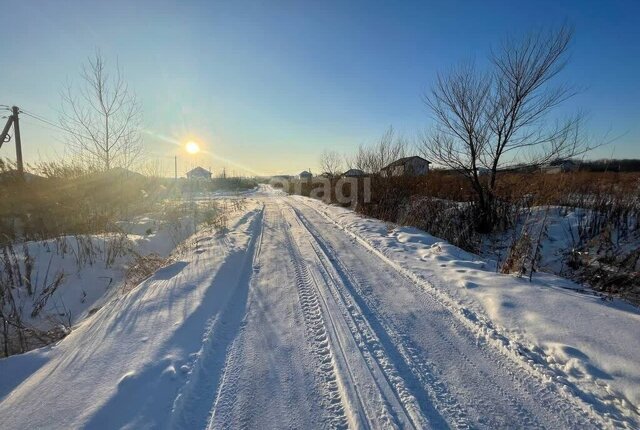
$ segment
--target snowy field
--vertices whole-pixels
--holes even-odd
[[[266,186],[242,195],[248,204],[230,217],[227,232],[201,231],[163,268],[126,295],[109,297],[98,311],[80,319],[69,336],[54,345],[0,360],[0,427],[7,428],[377,428],[638,428],[640,424],[640,311],[624,303],[576,293],[571,282],[551,275],[538,274],[534,282],[496,273],[490,263],[420,231],[359,217],[351,211],[299,196],[286,196]]]
[[[17,321],[23,326],[26,337],[21,350],[17,344],[18,335],[15,330],[9,332],[10,355],[25,349],[30,350],[47,342],[42,337],[53,339],[59,338],[71,327],[99,309],[107,301],[133,287],[159,267],[169,261],[170,255],[177,246],[184,243],[195,231],[193,216],[187,213],[170,220],[162,213],[136,217],[129,221],[117,222],[112,233],[65,235],[54,238],[36,241],[16,242],[4,247],[0,259],[0,279],[8,288],[4,290],[11,293],[11,300],[4,300],[4,313],[20,315]]]

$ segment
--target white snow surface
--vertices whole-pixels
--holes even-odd
[[[70,335],[55,345],[0,360],[0,428],[406,428],[638,428],[640,400],[640,311],[619,301],[608,302],[567,289],[575,286],[568,281],[551,275],[538,275],[533,282],[492,272],[491,264],[421,231],[395,227],[309,198],[286,196],[264,185],[246,197],[246,210],[230,219],[228,233],[198,232],[195,244],[124,297],[111,297],[101,309],[78,324]]]
[[[60,325],[75,324],[100,307],[107,300],[118,293],[124,281],[126,268],[132,261],[135,253],[144,256],[152,254],[162,257],[168,257],[177,244],[189,237],[194,232],[189,219],[182,220],[171,227],[165,222],[146,217],[142,217],[130,222],[120,222],[119,226],[124,233],[110,233],[89,235],[67,236],[15,245],[14,248],[21,272],[25,274],[25,248],[32,260],[32,272],[30,276],[33,293],[28,295],[25,287],[12,290],[23,322],[30,326],[46,331]],[[63,274],[62,281],[49,298],[37,316],[32,316],[35,302],[52,285],[57,274]],[[113,253],[112,261],[107,265],[107,257],[108,253]]]

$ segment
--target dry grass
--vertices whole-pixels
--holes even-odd
[[[122,287],[122,293],[126,294],[132,290],[156,271],[171,262],[171,258],[164,258],[156,254],[145,255],[137,255],[129,265],[125,273],[125,280]]]
[[[0,162],[0,242],[20,240],[41,240],[66,235],[99,233],[114,230],[113,223],[117,220],[128,219],[152,209],[168,195],[168,190],[156,180],[118,170],[97,173],[85,171],[76,166],[53,163],[40,165],[35,171],[48,176],[30,177],[25,182],[13,174],[12,166]]]

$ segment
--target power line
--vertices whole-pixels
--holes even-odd
[[[62,127],[57,124],[53,123],[53,122],[46,119],[30,112],[20,109],[20,113],[31,117],[63,131],[69,131]]]
[[[61,131],[57,128],[54,128],[41,122],[36,122],[38,121],[31,122],[32,117],[28,116],[30,117],[27,119],[22,119],[22,120],[27,122],[27,124],[34,125],[42,128],[48,130],[56,132]]]
[[[38,115],[20,108],[20,113],[24,113],[23,114],[47,124],[61,131],[68,133],[72,135],[81,137],[86,139],[93,140],[92,138],[86,136],[79,133],[73,132],[61,126]]]
[[[20,108],[19,113],[23,114],[48,125],[55,128],[60,131],[70,134],[74,136],[81,137],[85,139],[93,140],[92,138],[79,133],[74,132],[67,129],[57,124],[52,121],[47,119],[42,116],[29,111],[23,110],[25,109]],[[7,110],[11,111],[11,109],[8,105],[0,104],[0,107],[4,108]]]

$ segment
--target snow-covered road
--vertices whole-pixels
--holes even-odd
[[[16,373],[6,384],[0,384],[0,428],[121,428],[445,428],[601,428],[612,424],[560,385],[537,375],[482,338],[457,312],[369,244],[352,235],[305,199],[285,196],[264,189],[250,196],[254,204],[239,218],[227,235],[200,237],[193,256],[160,271],[122,300],[110,303],[53,349],[7,360],[0,369]]]
[[[252,265],[243,270],[251,271],[245,316],[230,347],[218,386],[210,423],[211,428],[237,427],[308,428],[324,423],[337,427],[374,428],[512,427],[516,426],[552,428],[595,425],[583,412],[551,389],[517,368],[489,346],[479,344],[474,333],[465,328],[445,307],[379,257],[301,201],[285,197],[265,200],[263,212],[254,233],[258,243],[250,248]]]

